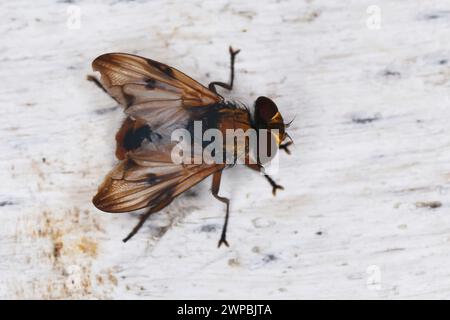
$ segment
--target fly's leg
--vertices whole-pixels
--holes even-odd
[[[288,142],[280,145],[279,148],[280,149],[284,150],[286,153],[290,155],[291,153],[289,149],[288,148],[289,146],[293,144],[293,142],[291,141]]]
[[[87,80],[92,82],[98,87],[104,91],[106,93],[108,93],[104,86],[101,83],[96,77],[92,75],[88,75],[86,78]]]
[[[165,200],[163,200],[156,206],[149,209],[146,213],[142,215],[139,222],[133,229],[126,238],[123,239],[123,242],[126,242],[132,238],[140,229],[144,224],[151,214],[156,212],[167,206],[172,200],[171,196]]]
[[[284,190],[284,189],[285,188],[280,185],[276,184],[276,182],[268,175],[264,173],[264,176],[268,181],[271,184],[272,188],[272,193],[275,197],[276,195],[276,191],[277,189]]]
[[[232,90],[233,86],[234,78],[234,72],[235,56],[240,52],[239,48],[238,50],[233,50],[233,49],[230,45],[229,50],[231,62],[230,69],[230,79],[229,83],[219,82],[218,81],[212,82],[208,86],[210,90],[217,94],[217,90],[215,86],[219,86],[224,88],[228,90]]]
[[[88,75],[86,78],[87,80],[92,82],[98,87],[112,98],[118,103],[120,104],[118,100],[109,94],[105,87],[102,84],[96,77],[92,75]]]
[[[226,235],[229,216],[229,199],[224,197],[219,196],[218,194],[220,187],[221,177],[222,171],[219,171],[213,174],[212,192],[213,196],[220,201],[226,204],[226,212],[224,224],[222,229],[222,233],[220,239],[218,243],[218,247],[219,247],[223,244],[222,243],[226,245],[228,247],[229,245],[226,239]]]
[[[264,176],[272,186],[272,193],[275,197],[276,193],[276,190],[284,190],[284,186],[283,188],[282,186],[277,184],[269,175],[264,172],[264,168],[262,165],[258,164],[254,164],[246,163],[247,167],[256,171],[261,172],[265,175]]]

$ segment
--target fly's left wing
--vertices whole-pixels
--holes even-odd
[[[151,210],[154,208],[161,209],[170,203],[172,199],[201,181],[208,176],[215,172],[223,169],[225,165],[209,164],[203,162],[200,164],[177,164],[172,161],[171,156],[171,148],[174,146],[152,147],[148,147],[144,150],[130,154],[115,167],[106,177],[93,200],[94,205],[99,209],[103,211],[116,213],[132,211],[147,207]]]
[[[92,64],[93,69],[101,73],[100,81],[107,92],[125,108],[125,113],[134,119],[140,119],[144,121],[154,130],[159,130],[161,134],[170,134],[171,130],[182,126],[199,116],[202,112],[206,112],[206,107],[221,102],[222,98],[185,74],[169,66],[153,60],[134,55],[121,53],[109,53],[97,57]]]

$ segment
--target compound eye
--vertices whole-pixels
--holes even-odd
[[[262,123],[260,122],[267,123],[278,113],[278,109],[274,102],[270,99],[266,97],[262,96],[261,96],[259,97],[258,97],[255,103],[255,115],[257,122]]]

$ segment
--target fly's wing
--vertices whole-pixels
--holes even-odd
[[[194,119],[197,114],[202,112],[203,107],[220,102],[222,98],[183,73],[171,67],[153,60],[129,54],[119,53],[109,53],[97,57],[92,64],[93,69],[101,73],[101,83],[110,95],[125,107],[125,113],[134,119],[143,119],[154,131],[158,129],[160,134],[169,134],[174,129],[185,126],[188,121]]]
[[[93,200],[94,205],[99,209],[103,211],[116,213],[137,210],[145,207],[162,209],[161,204],[168,205],[172,199],[201,181],[208,176],[215,172],[224,168],[224,165],[210,164],[203,162],[199,164],[178,164],[173,162],[171,158],[172,146],[168,146],[148,147],[139,151],[129,154],[126,159],[122,160],[106,177]],[[191,160],[196,160],[194,156]]]
[[[198,164],[174,163],[171,156],[174,145],[170,141],[170,135],[176,128],[186,128],[188,124],[210,110],[207,106],[221,102],[222,98],[183,73],[164,64],[138,56],[120,53],[110,53],[98,57],[92,62],[93,69],[101,73],[101,82],[107,92],[123,106],[128,117],[123,124],[116,137],[118,145],[116,155],[121,161],[106,177],[93,200],[94,205],[101,210],[109,212],[127,212],[147,207],[158,211],[174,198],[216,171],[223,169],[225,165],[218,165],[211,162],[199,161]],[[191,159],[193,163],[197,163],[195,154]]]

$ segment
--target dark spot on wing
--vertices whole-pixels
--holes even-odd
[[[133,128],[129,129],[125,135],[123,142],[123,145],[126,150],[132,150],[136,149],[140,147],[144,139],[149,139],[147,140],[152,141],[151,139],[151,135],[152,131],[148,125],[145,125],[134,130]]]
[[[448,60],[446,59],[441,59],[441,61],[440,59],[438,63],[441,65],[444,65],[448,63]]]
[[[150,59],[146,59],[148,64],[158,69],[160,69],[160,63],[156,61]]]
[[[147,81],[146,79],[146,83],[145,87],[148,89],[154,89],[155,87],[156,81],[153,79],[148,79]]]
[[[128,95],[130,94],[123,93],[124,99],[125,99],[126,107],[129,107],[134,104],[135,98],[133,95]]]
[[[134,161],[131,159],[127,159],[127,160],[124,165],[124,171],[126,171],[130,169],[136,165]]]
[[[156,135],[158,138],[158,139],[162,139],[162,135],[154,131],[152,131],[152,134]]]
[[[152,185],[155,184],[160,181],[160,180],[156,174],[151,173],[147,175],[147,183]]]
[[[178,172],[173,172],[175,173],[163,174],[157,174],[149,173],[147,176],[147,183],[151,185],[154,185],[164,181],[168,181],[169,180],[180,176],[180,173]],[[167,189],[166,192],[169,192]]]
[[[316,231],[316,235],[320,235],[319,236],[323,234],[323,232],[322,231],[318,231],[317,233]]]
[[[165,74],[170,77],[174,77],[173,69],[168,66],[153,60],[149,59],[147,59],[147,63],[156,68]]]
[[[171,68],[167,66],[161,66],[160,70],[168,76],[170,77],[174,77],[174,74],[172,68]]]

